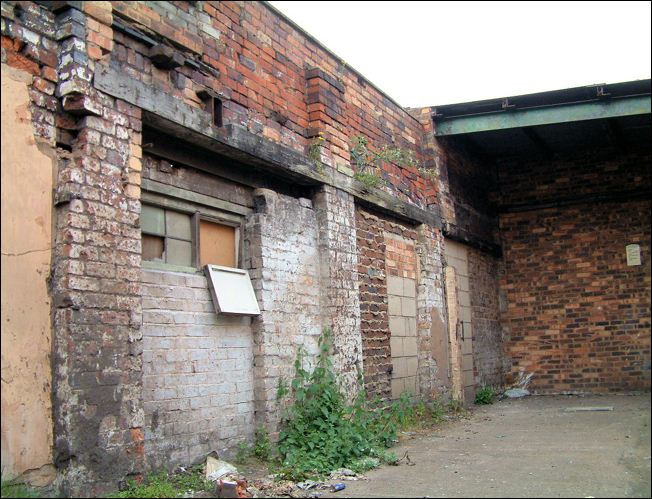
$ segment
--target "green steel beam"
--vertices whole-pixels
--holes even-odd
[[[572,104],[552,107],[507,111],[496,114],[492,114],[469,116],[463,116],[446,119],[436,123],[435,136],[457,135],[504,129],[525,127],[599,119],[604,119],[651,113],[651,96],[637,96],[631,97],[595,102]]]

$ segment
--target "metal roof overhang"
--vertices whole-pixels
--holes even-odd
[[[452,135],[487,131],[511,128],[516,128],[574,122],[588,120],[613,118],[651,113],[651,96],[635,96],[597,102],[590,102],[548,107],[509,111],[493,114],[461,116],[444,121],[437,125],[436,136]]]
[[[513,157],[523,157],[538,153],[549,156],[559,152],[606,146],[621,149],[650,144],[650,116],[651,110],[650,79],[606,85],[596,85],[525,95],[435,107],[432,114],[436,137],[456,137],[470,148],[486,157],[498,159]]]

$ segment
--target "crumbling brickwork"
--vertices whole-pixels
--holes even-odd
[[[419,122],[360,75],[287,20],[278,16],[272,7],[258,2],[179,3],[155,2],[140,4],[113,1],[114,14],[132,28],[146,27],[169,40],[179,48],[182,64],[169,71],[156,66],[148,57],[150,49],[146,37],[136,40],[121,30],[113,30],[113,46],[110,62],[111,66],[196,108],[204,108],[206,104],[195,92],[205,89],[221,99],[223,124],[238,124],[270,140],[306,153],[321,131],[325,140],[319,150],[324,169],[333,169],[351,178],[354,173],[350,160],[350,149],[356,136],[367,136],[371,150],[379,150],[387,144],[415,152],[419,160],[422,131]],[[383,164],[381,175],[395,195],[423,206],[435,204],[435,186],[412,165]]]
[[[391,358],[385,259],[385,240],[379,219],[370,213],[358,208],[356,212],[357,243],[359,255],[358,273],[360,294],[361,327],[365,388],[372,397],[376,395],[388,400],[391,399]]]
[[[441,384],[432,378],[437,372],[430,335],[441,332],[433,323],[432,309],[437,310],[435,317],[443,313],[443,291],[434,287],[441,281],[441,235],[423,226],[414,228],[359,207],[356,211],[356,220],[359,256],[358,274],[360,285],[361,333],[362,337],[365,386],[370,396],[378,396],[387,400],[392,398],[392,375],[394,368],[392,360],[392,322],[401,335],[401,354],[405,353],[403,346],[405,340],[417,359],[416,386],[412,392],[425,396],[432,396]],[[415,295],[406,298],[403,287],[400,293],[388,291],[388,280],[390,276],[413,282],[416,287]],[[417,329],[409,334],[411,326]],[[404,366],[407,373],[407,359]],[[400,304],[390,303],[390,299]],[[406,308],[404,313],[403,300]]]
[[[458,241],[478,247],[485,251],[496,252],[498,241],[498,222],[493,205],[493,194],[496,190],[496,170],[494,162],[461,136],[435,137],[432,115],[435,109],[428,107],[419,109],[410,109],[411,113],[421,122],[425,132],[422,147],[425,159],[424,164],[430,177],[437,186],[437,205],[440,210],[444,225],[444,235]]]
[[[521,206],[525,203],[533,204],[526,211],[501,214],[501,229],[505,254],[505,274],[500,286],[508,307],[502,316],[506,337],[506,350],[513,376],[521,370],[534,373],[533,386],[536,390],[549,392],[604,391],[628,389],[650,389],[650,199],[635,199],[635,193],[611,201],[582,198],[591,195],[615,195],[626,189],[644,189],[650,185],[649,152],[609,158],[594,152],[579,157],[563,158],[556,161],[508,165],[501,171],[501,189],[505,206]],[[624,247],[632,242],[641,246],[642,266],[628,266]],[[578,200],[567,206],[537,208],[537,204],[574,199]]]

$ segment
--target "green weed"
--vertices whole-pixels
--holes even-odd
[[[295,363],[295,376],[290,385],[293,401],[289,407],[279,435],[278,449],[281,459],[281,473],[284,477],[297,480],[323,475],[332,470],[343,467],[360,466],[372,461],[360,461],[364,458],[378,458],[382,450],[394,443],[397,426],[390,412],[368,402],[365,391],[361,388],[354,404],[347,405],[339,387],[330,356],[332,342],[330,330],[326,329],[320,339],[316,366],[311,373],[303,368],[303,353],[300,352]]]
[[[255,439],[254,444],[252,450],[252,455],[257,458],[263,461],[267,461],[271,459],[272,455],[272,448],[270,439],[267,430],[264,426],[259,426],[256,430],[255,435]]]
[[[16,483],[11,480],[1,479],[1,498],[38,498],[42,496],[39,493],[24,484],[20,483]]]
[[[492,387],[486,386],[481,387],[476,393],[475,400],[474,404],[481,405],[492,404],[496,394],[495,390]]]
[[[201,465],[190,468],[187,472],[169,474],[165,471],[161,471],[147,476],[140,485],[133,479],[128,481],[126,489],[121,491],[117,491],[107,495],[107,497],[120,498],[170,498],[179,497],[190,491],[211,491],[213,486],[209,481],[205,480],[203,471]]]

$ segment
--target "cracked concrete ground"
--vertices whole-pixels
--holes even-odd
[[[368,481],[346,482],[346,490],[334,493],[326,493],[324,497],[650,497],[650,394],[638,395],[568,396],[544,396],[498,402],[492,405],[474,409],[469,418],[445,425],[433,432],[417,435],[392,449],[400,458],[407,449],[414,466],[383,467],[367,473]],[[568,408],[613,406],[613,412],[564,412]]]

